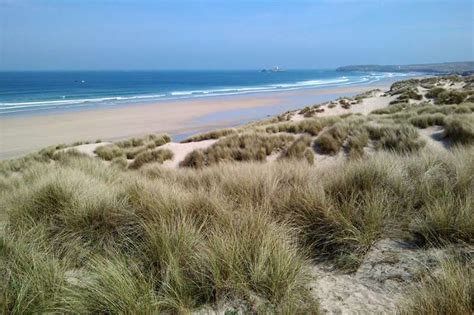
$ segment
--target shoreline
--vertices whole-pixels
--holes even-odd
[[[176,141],[195,133],[204,132],[212,129],[230,127],[271,116],[288,110],[292,110],[327,101],[342,96],[351,96],[372,89],[378,88],[385,89],[398,79],[387,79],[365,85],[347,86],[320,89],[304,89],[226,96],[215,96],[206,98],[174,100],[107,108],[87,109],[83,110],[44,115],[20,116],[10,116],[0,117],[0,159],[8,159],[21,156],[51,145],[62,143],[72,143],[78,141],[94,141],[98,139],[108,141],[154,133],[169,133]]]

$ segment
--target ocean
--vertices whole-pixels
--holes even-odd
[[[385,79],[410,76],[410,74],[392,73],[340,72],[333,70],[292,70],[277,72],[248,71],[88,71],[0,72],[0,115],[16,115],[75,110],[87,108],[122,106],[166,100],[207,97],[314,88],[321,88],[368,84]]]

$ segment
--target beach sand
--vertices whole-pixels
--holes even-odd
[[[259,115],[253,119],[260,119],[266,116],[314,104],[345,95],[353,95],[373,88],[387,89],[393,81],[382,81],[369,85],[339,87],[320,89],[310,89],[265,93],[245,94],[245,95],[164,101],[152,104],[139,104],[103,109],[86,109],[82,111],[42,114],[27,116],[9,116],[0,118],[0,159],[17,157],[50,145],[80,141],[94,141],[98,139],[107,141],[153,133],[167,133],[173,135],[196,133],[218,128],[233,126],[250,120],[244,115],[239,115],[239,111],[250,113],[254,110]],[[217,114],[218,118],[210,119]]]

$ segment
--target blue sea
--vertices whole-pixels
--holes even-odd
[[[164,100],[210,97],[254,93],[264,93],[299,89],[337,87],[341,86],[370,84],[384,79],[410,76],[410,74],[388,73],[338,72],[334,70],[292,70],[277,72],[249,71],[81,71],[15,72],[0,72],[0,115],[16,115],[63,111],[75,109],[131,105]]]

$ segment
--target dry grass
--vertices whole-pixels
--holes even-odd
[[[297,122],[284,122],[270,125],[265,127],[265,131],[269,133],[287,132],[290,133],[307,133],[313,136],[318,135],[318,133],[326,127],[332,125],[337,122],[340,121],[340,117],[334,116],[329,117],[315,118],[307,119]]]
[[[138,154],[134,160],[129,166],[129,168],[133,169],[137,169],[148,163],[162,163],[166,160],[172,159],[173,157],[173,152],[167,149],[156,149],[158,150],[146,151],[142,152]]]
[[[183,166],[200,167],[204,165],[211,165],[223,162],[236,161],[264,161],[266,157],[276,150],[284,150],[294,138],[292,135],[269,135],[262,133],[245,133],[247,134],[233,135],[221,139],[209,148],[201,151],[190,153],[180,165]]]
[[[382,152],[365,159],[342,163],[324,169],[309,166],[305,161],[289,160],[271,164],[249,163],[216,165],[199,171],[188,169],[173,171],[151,164],[139,172],[126,171],[90,158],[71,156],[58,161],[53,165],[37,162],[27,168],[20,177],[7,178],[6,192],[2,197],[2,208],[8,211],[2,250],[1,272],[4,276],[2,309],[9,313],[59,312],[86,313],[188,312],[219,301],[240,300],[250,311],[315,313],[317,309],[307,290],[309,262],[307,256],[334,261],[340,268],[355,269],[374,242],[386,236],[420,235],[430,243],[472,241],[472,197],[474,155],[471,148],[459,148],[440,156],[424,154],[400,155]],[[309,139],[301,138],[305,146]]]
[[[231,128],[227,129],[224,129],[216,130],[205,133],[192,136],[182,141],[181,142],[181,143],[194,142],[211,139],[218,139],[232,134],[236,134],[238,130]]]
[[[471,119],[472,105],[423,105],[412,106],[400,105],[397,109],[379,113],[366,118],[353,115],[291,122],[279,122],[283,117],[245,127],[243,133],[224,136],[210,148],[191,152],[182,164],[196,168],[166,169],[159,165],[170,154],[156,147],[168,139],[146,137],[101,149],[111,163],[72,152],[56,153],[61,146],[47,148],[24,158],[0,163],[0,216],[3,220],[0,232],[0,312],[8,314],[71,313],[135,314],[140,313],[188,313],[211,306],[236,303],[247,313],[318,314],[318,307],[310,292],[312,259],[321,260],[347,271],[355,270],[374,243],[384,238],[416,240],[419,245],[443,247],[447,244],[471,245],[474,238],[473,188],[474,184],[474,147],[466,144],[471,143],[472,133],[466,120]],[[469,313],[472,309],[472,271],[466,264],[447,260],[438,273],[429,273],[402,307],[400,312],[420,314],[446,314]],[[423,126],[445,115],[445,136],[460,144],[437,154],[424,150],[416,129],[408,123],[415,113],[421,115],[415,123]],[[327,146],[332,153],[344,149],[352,159],[338,161],[324,166],[307,164],[313,134],[329,138],[337,144]],[[125,153],[142,150],[130,167],[126,167]],[[277,163],[259,163],[275,152],[283,152]],[[369,139],[379,151],[363,156]],[[412,81],[394,86],[394,91],[417,84],[424,81]],[[296,138],[287,134],[268,134],[283,131],[306,134]]]
[[[117,157],[120,157],[124,155],[124,151],[118,146],[114,144],[110,144],[112,145],[99,146],[95,151],[96,154],[101,158],[107,161],[111,161],[113,159]]]
[[[445,123],[445,118],[446,116],[440,113],[437,113],[433,114],[427,114],[415,116],[410,118],[409,121],[411,124],[419,128],[426,128],[430,126],[438,125],[439,126],[443,126]]]
[[[474,118],[471,113],[471,116],[460,115],[456,115],[448,117],[445,121],[444,131],[443,133],[444,137],[456,143],[466,144],[470,144],[474,143]]]
[[[308,161],[308,163],[313,164],[314,162],[314,154],[310,147],[312,142],[312,138],[307,135],[303,135],[297,139],[281,154],[280,159],[292,159],[301,160],[303,159]]]
[[[436,104],[459,104],[463,102],[466,99],[467,95],[465,92],[455,91],[446,91],[439,93],[436,98],[435,101]]]
[[[464,262],[457,259],[450,258],[441,263],[441,270],[427,275],[418,286],[411,290],[409,297],[402,305],[400,312],[402,314],[431,314],[471,314],[474,308],[474,272],[468,261]]]
[[[385,125],[381,126],[371,126],[368,128],[370,139],[376,140],[376,148],[378,149],[391,150],[402,153],[416,152],[425,146],[425,141],[419,137],[418,131],[413,127],[409,125]]]

